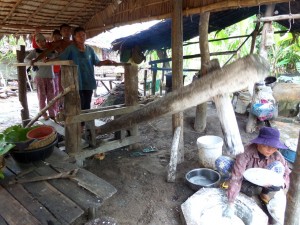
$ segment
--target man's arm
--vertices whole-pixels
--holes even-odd
[[[100,61],[94,66],[98,66],[101,67],[99,66],[110,65],[115,65],[116,67],[117,63],[117,62],[110,60],[102,60],[104,61]]]
[[[49,48],[48,48],[41,53],[38,57],[33,60],[32,61],[32,65],[36,62],[42,59],[43,59],[52,52],[59,48],[60,44],[59,42],[52,42]]]

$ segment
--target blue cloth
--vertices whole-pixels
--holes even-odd
[[[79,51],[79,49],[73,44],[67,47],[58,57],[62,60],[73,60],[73,61],[78,67],[78,76],[79,90],[91,90],[96,89],[96,82],[94,74],[94,65],[97,65],[100,61],[94,51],[90,46],[86,45],[85,46],[85,51],[83,52]]]

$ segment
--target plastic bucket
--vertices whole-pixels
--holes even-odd
[[[206,167],[207,168],[216,169],[215,167],[215,163],[216,159],[222,155],[222,152],[223,140],[221,137],[210,135],[206,135],[208,136],[203,136],[198,138],[197,141],[199,160],[200,166]]]

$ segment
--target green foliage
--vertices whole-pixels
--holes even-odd
[[[5,136],[5,141],[11,143],[26,141],[27,139],[27,135],[26,137],[27,132],[31,130],[34,127],[28,128],[24,128],[20,125],[15,125],[13,126],[12,126],[3,131],[3,135]]]
[[[28,140],[26,134],[32,129],[36,127],[36,126],[28,128],[24,128],[20,125],[16,125],[12,126],[3,131],[3,133],[0,133],[0,156],[5,154],[10,151],[14,146],[15,148],[15,143],[22,142]]]
[[[275,38],[275,44],[271,49],[269,52],[269,58],[273,66],[272,67],[272,73],[276,74],[280,73],[291,72],[291,73],[296,72],[296,65],[300,60],[300,51],[299,38],[299,34],[284,33],[286,34],[276,35]],[[278,29],[276,30],[281,30],[283,26],[276,26],[274,27]],[[283,29],[286,30],[286,28]]]
[[[5,136],[4,134],[0,134],[0,156],[4,155],[12,149],[15,145],[11,143],[7,143],[5,140]]]

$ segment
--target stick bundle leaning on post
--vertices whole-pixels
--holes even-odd
[[[40,117],[53,105],[54,105],[56,101],[62,97],[67,94],[75,88],[75,85],[72,85],[66,88],[54,98],[35,116],[26,126],[26,128],[28,128],[34,124],[34,122],[36,122],[39,118]]]

